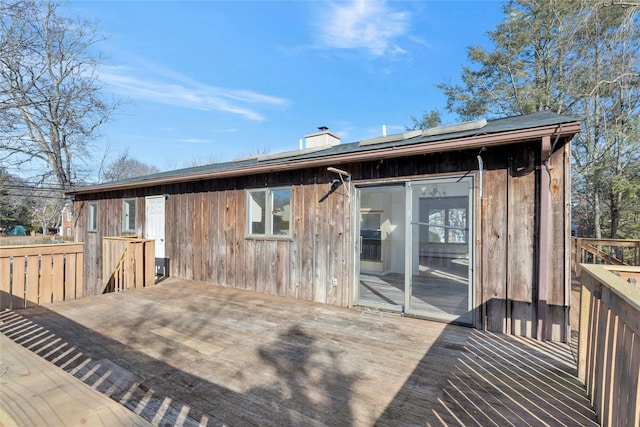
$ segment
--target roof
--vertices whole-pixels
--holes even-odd
[[[207,179],[228,177],[330,165],[350,162],[371,160],[437,152],[471,149],[529,141],[546,136],[572,136],[581,129],[578,119],[545,111],[537,113],[443,127],[421,131],[416,131],[331,146],[312,148],[268,155],[259,155],[238,159],[234,161],[174,170],[70,190],[67,194],[84,194]]]

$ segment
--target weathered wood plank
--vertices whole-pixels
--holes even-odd
[[[0,257],[0,311],[10,307],[11,291],[11,281],[9,280],[9,276],[11,268],[11,259],[8,257]]]
[[[40,268],[38,260],[38,256],[28,256],[28,263],[26,269],[26,282],[27,286],[26,293],[26,303],[27,307],[31,307],[39,304],[39,300]]]
[[[132,242],[127,242],[127,245],[125,253],[124,274],[124,278],[121,289],[125,290],[128,289],[135,289],[135,254],[136,256],[135,244]]]
[[[203,196],[201,192],[193,194],[194,207],[193,208],[193,279],[195,280],[202,281],[204,277],[202,273],[203,269],[203,257],[202,253],[203,247],[203,234],[207,231],[202,229],[204,224],[202,200]]]
[[[482,271],[481,285],[483,296],[483,308],[486,319],[484,326],[490,331],[506,333],[511,327],[507,323],[507,267],[506,262],[508,258],[507,249],[508,238],[507,229],[507,193],[501,190],[506,187],[508,178],[507,170],[485,170],[483,180],[484,186],[482,199],[480,201],[482,208],[481,212],[482,218],[481,239],[482,245],[481,249]]]
[[[144,286],[151,286],[155,284],[156,277],[155,276],[155,241],[149,241],[144,243],[144,257],[145,261],[144,272]]]
[[[156,424],[181,424],[175,420],[181,412],[187,417],[183,425],[211,424],[280,426],[285,425],[518,425],[536,423],[543,425],[597,425],[580,382],[573,375],[572,357],[568,347],[410,318],[347,309],[234,289],[169,279],[158,286],[64,303],[24,310],[20,316],[0,312],[0,331],[23,343],[34,328],[46,334],[26,343],[32,351],[51,361],[49,369],[59,366]],[[154,316],[139,315],[144,310],[154,312]]]
[[[76,298],[76,288],[79,277],[76,273],[77,269],[77,254],[67,254],[65,266],[64,297],[65,300],[71,300]]]
[[[313,206],[315,215],[313,219],[314,227],[314,247],[315,251],[314,260],[314,276],[313,280],[314,286],[313,301],[317,302],[326,303],[327,299],[328,283],[327,271],[328,269],[328,262],[327,258],[329,250],[329,233],[327,221],[328,221],[328,216],[334,214],[327,206],[331,203],[325,200],[324,204],[320,204],[319,199],[330,189],[330,184],[319,184],[315,186],[316,191],[315,193]],[[335,193],[330,196],[329,197],[335,196]]]
[[[508,212],[507,293],[509,300],[511,333],[529,337],[536,337],[536,310],[534,297],[535,258],[531,255],[535,253],[536,182],[535,165],[535,154],[530,150],[513,158],[511,163],[507,189]]]
[[[196,245],[195,240],[198,239],[197,232],[195,229],[195,219],[196,215],[195,208],[195,200],[196,196],[191,188],[190,188],[185,196],[185,217],[183,217],[185,233],[183,243],[183,253],[182,255],[185,272],[183,277],[189,280],[193,280],[195,271],[195,251],[194,249]],[[188,186],[193,185],[193,183],[189,183]]]
[[[84,253],[81,252],[76,255],[76,281],[75,285],[76,287],[75,294],[75,298],[80,298],[84,296],[84,264],[85,266],[84,259]]]
[[[110,426],[114,425],[143,426],[152,425],[116,402],[85,384],[62,370],[55,368],[48,362],[0,334],[3,374],[0,378],[0,399],[3,403],[0,421],[3,425],[34,425],[50,426],[57,425],[77,425]]]
[[[302,185],[297,185],[292,187],[292,241],[289,246],[290,252],[289,256],[290,284],[290,288],[287,295],[294,298],[300,298],[300,293],[302,284],[301,273],[302,275],[301,267],[302,265],[301,250],[302,239],[304,227],[303,215],[304,201],[304,190]]]
[[[12,289],[12,308],[21,308],[25,307],[25,257],[14,257],[13,260]]]
[[[230,190],[225,192],[225,204],[226,202],[224,219],[225,261],[225,283],[229,286],[238,287],[240,283],[236,283],[236,270],[235,266],[237,261],[236,257],[235,236],[236,232],[235,228],[237,220],[236,213],[236,205],[235,190]]]
[[[53,284],[52,280],[53,272],[52,258],[51,255],[43,255],[41,258],[40,285],[40,304],[47,304],[52,302],[53,292]]]
[[[547,307],[546,328],[546,337],[551,340],[567,342],[568,326],[569,321],[568,316],[569,305],[570,275],[567,276],[570,259],[570,254],[568,250],[570,239],[570,195],[566,194],[567,188],[565,181],[568,172],[566,152],[563,148],[553,153],[550,159],[550,180],[551,212],[550,216],[551,228],[550,238],[553,253],[549,254],[550,267],[556,261],[561,268],[550,268],[550,280],[547,287],[546,300]]]
[[[640,391],[638,390],[640,382],[640,339],[638,335],[634,335],[631,346],[629,346],[631,357],[629,371],[631,374],[625,377],[625,384],[622,386],[624,391],[628,390],[628,399],[627,412],[626,416],[628,421],[628,425],[640,425]]]
[[[226,206],[226,191],[219,191],[217,194],[217,219],[218,223],[216,228],[218,233],[217,240],[218,244],[217,249],[217,266],[218,270],[217,279],[217,283],[221,285],[229,285],[226,278],[227,264],[227,260],[226,256],[227,252],[227,246],[226,233],[224,227],[225,216],[227,211]]]
[[[233,192],[232,196],[234,200],[235,212],[235,222],[233,226],[233,240],[229,243],[233,246],[235,261],[232,268],[234,269],[233,273],[235,286],[237,288],[246,288],[246,283],[244,282],[245,272],[245,253],[244,249],[245,231],[246,218],[245,215],[245,192],[235,189]]]
[[[301,257],[301,284],[300,297],[305,300],[311,301],[314,297],[314,279],[313,274],[314,270],[315,250],[315,205],[317,202],[315,195],[315,185],[304,185],[303,190],[302,212],[304,225],[302,232]]]
[[[276,294],[282,296],[288,296],[289,282],[290,275],[289,266],[289,246],[290,242],[286,241],[276,241],[276,261],[275,266]]]
[[[52,274],[51,278],[52,290],[52,302],[59,302],[64,300],[64,261],[65,255],[61,253],[53,254],[52,261]]]
[[[210,192],[208,207],[209,209],[209,245],[208,249],[209,255],[209,263],[210,263],[208,272],[209,274],[208,281],[212,283],[218,283],[218,271],[219,237],[219,229],[218,222],[219,224],[218,209],[218,192]]]
[[[145,269],[144,260],[145,262],[144,253],[144,244],[145,243],[141,242],[133,245],[135,265],[134,266],[134,278],[135,276],[134,284],[134,288],[139,288],[144,287],[144,279]]]
[[[35,256],[43,254],[53,254],[63,252],[81,252],[83,249],[83,243],[58,243],[60,244],[44,245],[31,245],[9,246],[4,246],[0,247],[0,258],[12,256]]]

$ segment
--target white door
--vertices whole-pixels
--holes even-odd
[[[165,264],[165,196],[152,196],[145,199],[145,218],[144,237],[147,239],[155,239],[155,244],[156,270],[164,270]]]

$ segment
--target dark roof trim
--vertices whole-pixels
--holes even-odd
[[[85,187],[69,191],[68,194],[87,194],[154,186],[160,185],[258,174],[334,165],[352,162],[358,162],[441,152],[467,150],[518,143],[540,139],[545,136],[555,137],[560,136],[572,136],[580,131],[580,122],[575,121],[526,129],[462,137],[431,142],[381,148],[372,145],[370,150],[351,152],[307,159],[283,159],[282,161],[233,167],[212,171],[138,180],[131,182],[107,184]]]

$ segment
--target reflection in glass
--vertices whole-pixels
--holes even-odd
[[[290,235],[290,222],[291,212],[290,208],[291,190],[287,188],[283,189],[272,190],[271,194],[273,199],[272,220],[272,235]]]

